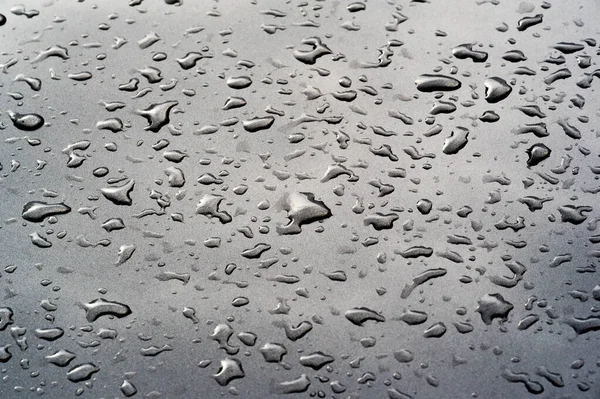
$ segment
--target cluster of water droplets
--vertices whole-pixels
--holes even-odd
[[[598,398],[600,307],[598,200],[600,172],[596,57],[599,52],[594,25],[599,6],[590,1],[580,8],[565,2],[436,1],[249,1],[135,0],[5,5],[0,14],[0,134],[1,240],[4,254],[0,282],[0,398],[35,394],[53,397],[215,397],[223,394],[250,398],[286,394],[334,398],[493,397],[500,391],[513,398],[533,394]]]

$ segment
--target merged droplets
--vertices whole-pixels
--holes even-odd
[[[132,205],[133,202],[130,195],[135,185],[135,181],[131,178],[128,182],[120,186],[103,188],[100,190],[104,197],[111,202],[116,205],[123,205],[127,206]]]
[[[236,359],[227,358],[220,361],[220,367],[218,371],[214,376],[214,379],[222,386],[226,386],[232,381],[238,378],[243,378],[245,375],[240,361]]]
[[[313,49],[309,50],[294,49],[294,57],[299,61],[305,64],[312,65],[316,63],[319,58],[323,56],[328,54],[332,54],[332,52],[327,45],[325,45],[319,37],[310,37],[302,40],[302,45],[310,46]]]
[[[148,124],[145,128],[145,130],[149,130],[155,133],[159,132],[162,127],[166,125],[170,122],[170,112],[172,108],[179,104],[178,101],[164,101],[166,102],[152,104],[147,108],[143,110],[136,110],[137,114],[145,118],[148,122]]]
[[[505,300],[502,294],[488,294],[480,298],[478,302],[479,305],[476,310],[481,316],[482,321],[487,325],[491,325],[494,319],[498,318],[504,321],[506,321],[510,312],[514,307],[512,304]]]
[[[512,89],[504,79],[497,77],[492,77],[485,80],[484,84],[485,88],[485,98],[488,103],[496,103],[503,100],[508,97],[512,90]]]
[[[209,217],[213,217],[217,218],[220,222],[224,224],[228,223],[232,221],[232,217],[225,211],[221,211],[219,208],[219,204],[223,201],[224,197],[210,194],[205,194],[201,199],[196,208],[196,214],[204,215]]]
[[[375,311],[365,307],[351,309],[345,312],[345,316],[351,323],[361,327],[366,321],[372,320],[378,322],[385,322],[385,317],[376,312]]]
[[[526,150],[528,156],[527,165],[530,166],[535,166],[537,165],[546,159],[551,155],[551,149],[545,145],[541,143],[537,143]]]
[[[23,114],[15,112],[9,110],[7,112],[14,126],[18,129],[25,131],[33,131],[37,130],[43,126],[45,122],[43,117],[40,115],[35,113],[31,113]]]
[[[126,317],[132,313],[131,309],[127,305],[117,302],[106,300],[102,298],[99,298],[83,304],[81,306],[85,311],[86,315],[85,316],[88,321],[92,322],[103,316],[113,316],[119,318]]]
[[[63,203],[48,203],[40,201],[31,201],[24,205],[22,213],[22,218],[28,221],[37,223],[41,222],[48,217],[55,215],[68,214],[72,209]]]
[[[325,219],[331,216],[331,211],[322,201],[316,200],[314,194],[310,193],[291,193],[286,195],[283,199],[282,209],[286,211],[289,219],[289,223],[285,225],[281,225],[277,227],[277,231],[281,234],[299,234],[302,230],[301,226],[305,224]]]
[[[473,49],[473,44],[463,44],[458,46],[457,46],[452,49],[452,53],[456,58],[460,59],[464,59],[468,58],[477,63],[485,62],[488,58],[488,54],[486,52]]]
[[[463,127],[457,127],[451,134],[451,136],[445,140],[444,145],[442,150],[444,154],[451,155],[456,154],[467,145],[468,141],[469,130]]]

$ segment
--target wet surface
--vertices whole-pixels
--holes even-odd
[[[600,280],[596,271],[600,256],[599,208],[600,172],[597,2],[437,1],[238,1],[144,0],[91,2],[50,0],[0,5],[0,193],[0,240],[3,254],[0,274],[0,392],[1,398],[36,397],[238,397],[425,398],[503,398],[508,397],[599,398]]]

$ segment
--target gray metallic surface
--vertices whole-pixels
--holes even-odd
[[[600,252],[598,200],[600,168],[597,23],[600,13],[597,1],[306,1],[65,1],[1,2],[5,23],[0,28],[0,171],[2,267],[0,274],[0,397],[145,397],[186,398],[240,397],[425,398],[599,398],[600,280],[596,271]],[[122,87],[133,79],[140,81],[132,91]],[[434,79],[420,75],[442,75],[456,79]]]

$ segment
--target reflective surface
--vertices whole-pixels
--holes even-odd
[[[203,397],[437,398],[600,397],[600,280],[595,272],[600,256],[598,97],[598,2],[424,1],[146,1],[47,1],[1,5],[0,167],[2,267],[0,271],[0,397]]]

